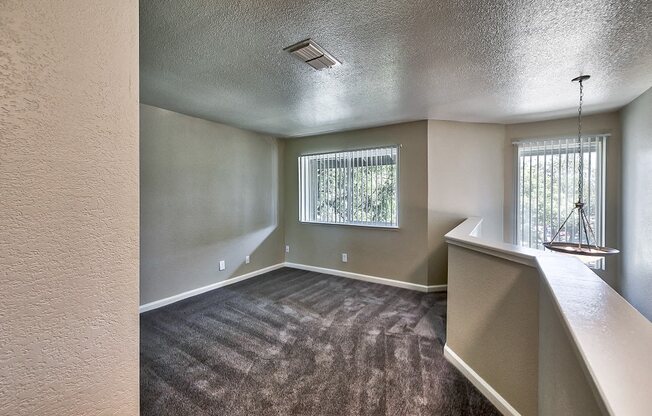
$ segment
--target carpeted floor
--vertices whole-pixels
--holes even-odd
[[[444,358],[446,293],[422,293],[289,268],[284,268],[141,315],[141,415],[150,415],[425,415],[499,415],[498,411]]]

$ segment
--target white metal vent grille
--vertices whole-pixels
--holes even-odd
[[[311,39],[308,39],[283,49],[294,56],[317,70],[328,68],[330,68],[341,63]]]

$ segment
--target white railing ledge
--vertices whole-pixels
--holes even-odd
[[[546,255],[559,256],[556,254],[542,251],[502,242],[498,242],[487,239],[481,237],[482,218],[478,217],[470,217],[445,235],[445,239],[447,243],[463,247],[497,257],[523,264],[533,267],[537,267],[536,260],[537,256]]]
[[[650,394],[652,390],[652,323],[578,259],[568,256],[539,256],[537,260],[540,275],[547,284],[563,321],[594,384],[596,389],[609,413],[613,415],[650,415]]]
[[[610,415],[650,415],[649,399],[652,386],[652,323],[576,257],[546,252],[479,238],[482,219],[478,217],[470,217],[445,236],[447,243],[535,267],[549,289],[556,307],[595,388]]]

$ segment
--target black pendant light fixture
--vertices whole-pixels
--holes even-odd
[[[578,181],[578,199],[574,207],[552,238],[550,242],[543,243],[544,247],[550,250],[568,254],[584,256],[598,256],[600,257],[619,253],[619,250],[613,248],[598,246],[595,235],[584,209],[583,194],[583,144],[581,131],[583,92],[583,82],[589,79],[590,75],[582,75],[571,80],[574,82],[579,82],[579,91],[578,130],[579,154]],[[578,242],[569,242],[555,241],[566,224],[576,212],[577,216],[578,232]],[[584,241],[581,233],[584,233],[586,238]]]

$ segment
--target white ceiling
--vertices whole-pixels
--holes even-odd
[[[620,108],[652,86],[652,2],[648,0],[618,1],[591,0],[465,1],[436,1],[348,0],[326,1],[249,0],[235,1],[175,0],[140,0],[140,81],[142,102],[186,114],[280,136],[298,136],[428,118],[433,119],[508,123],[555,118],[576,114],[578,88],[570,79],[585,72],[593,76],[584,86],[587,113]],[[343,63],[330,70],[316,71],[281,49],[311,37]]]

